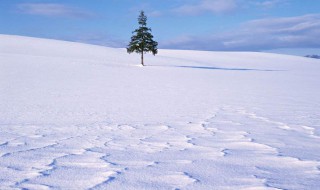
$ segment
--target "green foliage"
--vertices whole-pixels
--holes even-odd
[[[153,40],[153,36],[151,33],[151,28],[147,28],[147,18],[143,11],[141,11],[139,16],[138,18],[139,28],[133,31],[133,35],[129,44],[127,48],[127,52],[130,53],[134,53],[132,52],[138,53],[142,55],[141,60],[142,58],[142,66],[143,64],[143,54],[149,52],[151,52],[154,56],[158,53],[157,47],[158,43],[157,42]]]

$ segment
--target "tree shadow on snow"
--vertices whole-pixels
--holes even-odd
[[[217,67],[201,66],[177,66],[175,65],[171,66],[167,65],[169,66],[159,65],[153,65],[151,66],[165,67],[169,67],[182,68],[197,69],[214,70],[219,70],[236,71],[269,71],[267,72],[276,71],[285,71],[283,70],[279,70],[263,69],[258,69],[242,68],[229,68]]]

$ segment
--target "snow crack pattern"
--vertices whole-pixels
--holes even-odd
[[[0,189],[120,189],[124,185],[133,189],[318,189],[320,179],[320,152],[309,151],[307,147],[312,144],[320,151],[319,137],[315,132],[315,128],[309,126],[284,123],[248,111],[242,108],[234,108],[226,107],[218,110],[211,118],[197,122],[178,122],[154,124],[96,124],[92,126],[39,126],[29,125],[1,126],[0,139]]]

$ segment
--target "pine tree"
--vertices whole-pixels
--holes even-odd
[[[134,34],[131,38],[131,40],[127,48],[127,51],[129,54],[134,52],[137,53],[141,54],[141,63],[144,67],[144,53],[151,52],[155,56],[158,52],[157,47],[158,43],[157,42],[153,40],[153,36],[151,33],[151,28],[147,28],[147,17],[144,13],[144,11],[141,11],[139,16],[138,18],[139,28],[132,32]]]

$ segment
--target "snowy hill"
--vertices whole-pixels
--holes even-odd
[[[139,67],[139,55],[127,54],[125,49],[118,49],[61,41],[16,36],[0,35],[0,189],[179,189],[317,189],[320,185],[320,78],[320,60],[276,54],[245,52],[214,52],[171,50],[160,50],[157,56],[148,55],[145,59],[147,67]]]

